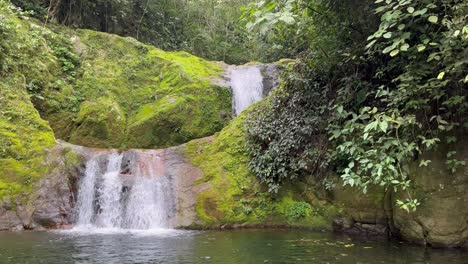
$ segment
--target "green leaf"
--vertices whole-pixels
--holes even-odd
[[[413,13],[413,16],[423,15],[429,10],[426,8],[419,10]]]
[[[387,39],[391,38],[392,34],[391,32],[388,32],[384,34],[383,37]]]
[[[443,71],[439,73],[437,77],[438,80],[442,80],[444,78],[445,72]]]
[[[392,45],[386,47],[382,52],[382,53],[386,54],[390,52],[396,48],[396,44],[392,44]]]
[[[421,52],[425,50],[426,48],[426,46],[425,45],[421,45],[421,44],[417,46],[418,53],[419,52]]]
[[[430,16],[429,15],[428,21],[432,23],[437,23],[438,21],[438,17],[434,15]]]
[[[381,130],[385,133],[387,132],[388,125],[387,121],[383,121],[379,123],[379,126]]]
[[[408,13],[412,14],[414,11],[414,7],[408,7],[407,9]]]
[[[421,160],[419,166],[420,167],[424,167],[422,166],[427,167],[428,165],[431,161],[432,160]]]
[[[377,40],[374,40],[372,41],[366,45],[367,50],[368,49],[374,45]]]
[[[405,44],[401,46],[400,49],[402,51],[407,51],[409,47],[409,44]]]
[[[364,132],[365,132],[375,129],[377,125],[377,121],[373,121],[375,122],[372,122],[367,125],[366,126],[364,130]]]
[[[393,57],[399,54],[399,50],[397,49],[393,50],[391,53],[390,51],[390,56]]]
[[[365,140],[368,138],[369,134],[370,133],[365,133],[363,137],[364,141]]]

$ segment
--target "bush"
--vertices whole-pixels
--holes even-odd
[[[300,201],[292,201],[286,208],[284,213],[287,218],[291,221],[300,219],[310,217],[312,213],[312,208],[310,204],[306,202]]]

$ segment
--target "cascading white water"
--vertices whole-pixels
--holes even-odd
[[[129,198],[125,223],[126,227],[134,229],[145,229],[166,228],[168,227],[167,220],[167,212],[172,208],[168,208],[171,203],[167,201],[171,196],[169,192],[167,178],[160,178],[159,180],[145,179],[143,178],[135,183]]]
[[[124,158],[124,154],[113,151],[112,152],[93,157],[87,163],[85,174],[80,183],[76,208],[77,218],[75,229],[79,230],[86,229],[123,229],[142,230],[166,228],[170,228],[170,217],[174,210],[174,200],[170,178],[162,174],[158,169],[162,167],[159,157],[153,155],[136,158],[131,155]],[[126,174],[122,172],[123,160],[126,159]],[[100,162],[107,166],[99,166]]]
[[[230,73],[230,79],[231,87],[233,91],[233,103],[235,115],[239,115],[241,112],[252,104],[259,101],[263,98],[263,78],[261,72],[259,68],[255,66],[239,66],[232,69]]]
[[[108,163],[106,171],[102,176],[101,187],[97,189],[99,212],[94,219],[97,226],[107,228],[121,227],[123,209],[122,202],[121,204],[122,183],[119,178],[119,176],[122,160],[122,154],[118,154],[117,152],[112,152],[108,158]]]

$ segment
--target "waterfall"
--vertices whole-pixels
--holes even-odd
[[[175,199],[171,179],[164,171],[164,164],[160,159],[157,151],[141,151],[133,150],[120,153],[113,151],[100,152],[87,161],[85,173],[80,182],[77,198],[76,211],[76,222],[75,229],[121,229],[142,230],[166,228],[171,228],[171,219],[175,213]]]
[[[255,66],[238,66],[231,69],[230,74],[230,85],[232,89],[233,93],[233,106],[235,115],[238,115],[244,110],[252,104],[259,101],[263,98],[263,78],[259,67]]]

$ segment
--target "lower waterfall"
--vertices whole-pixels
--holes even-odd
[[[142,230],[168,228],[173,227],[171,221],[175,213],[175,197],[170,176],[164,175],[164,165],[156,151],[144,151],[133,150],[120,153],[116,151],[100,152],[89,159],[86,164],[85,174],[81,179],[78,190],[75,217],[75,229],[131,229]]]

